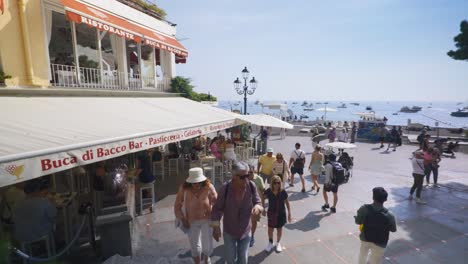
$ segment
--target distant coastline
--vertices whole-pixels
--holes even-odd
[[[459,102],[435,101],[431,102],[423,101],[395,101],[391,102],[381,101],[320,101],[306,100],[307,104],[313,103],[312,107],[306,106],[302,106],[304,100],[286,101],[275,101],[264,101],[264,103],[286,103],[288,107],[299,119],[302,114],[308,116],[308,121],[313,121],[324,116],[324,112],[311,111],[310,108],[316,109],[325,107],[325,102],[327,102],[326,107],[338,110],[337,112],[327,112],[326,119],[332,121],[356,121],[360,119],[355,113],[360,112],[367,112],[366,107],[370,106],[377,116],[386,117],[389,125],[397,125],[406,126],[408,123],[408,119],[411,119],[411,123],[419,123],[423,125],[434,127],[437,121],[440,127],[453,128],[468,128],[468,117],[454,117],[449,114],[462,107],[468,106],[468,102]],[[235,100],[237,101],[218,101],[218,107],[227,110],[240,110],[243,106],[243,101]],[[262,113],[262,109],[261,104],[255,104],[255,100],[248,100],[247,110],[251,114]],[[414,113],[402,113],[398,111],[405,106],[409,107],[418,106],[422,107],[421,111]],[[273,110],[263,109],[263,113],[278,114],[279,110]],[[339,108],[342,104],[346,104],[346,108]],[[354,105],[350,103],[359,103],[359,105]],[[304,108],[309,108],[305,112]]]

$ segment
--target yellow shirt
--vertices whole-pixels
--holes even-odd
[[[273,163],[275,162],[276,158],[275,156],[269,157],[266,154],[261,156],[260,155],[259,162],[261,164],[261,168],[260,173],[267,175],[273,175]]]

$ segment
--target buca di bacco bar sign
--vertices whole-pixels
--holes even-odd
[[[63,152],[4,163],[0,163],[0,187],[9,185],[65,170],[79,166],[93,163],[152,148],[159,146],[192,138],[205,134],[214,132],[235,126],[237,125],[235,121],[228,121],[176,131],[164,133],[127,140],[121,141]]]

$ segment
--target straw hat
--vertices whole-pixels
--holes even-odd
[[[189,171],[189,176],[186,181],[186,182],[191,183],[198,183],[207,180],[206,176],[203,175],[203,171],[202,168],[197,167],[195,168],[191,168]]]

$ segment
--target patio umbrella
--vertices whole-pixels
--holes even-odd
[[[315,136],[312,139],[313,142],[320,143],[320,141],[321,141],[327,138],[325,134],[319,134]]]
[[[334,108],[331,108],[326,106],[323,108],[319,108],[314,111],[316,111],[325,112],[324,117],[325,122],[326,120],[326,116],[327,112],[337,112],[338,110]]]
[[[357,147],[355,144],[348,143],[342,142],[331,142],[333,143],[328,143],[324,146],[331,148],[342,149],[353,149]]]

